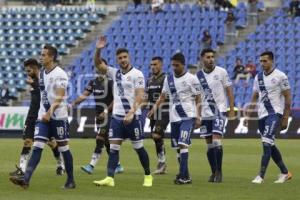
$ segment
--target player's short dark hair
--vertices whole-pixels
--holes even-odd
[[[211,53],[215,54],[215,51],[213,49],[209,48],[206,48],[208,49],[204,49],[202,50],[200,55],[201,55],[202,58],[206,53]]]
[[[185,58],[183,54],[181,53],[176,53],[176,54],[172,56],[171,60],[180,62],[181,63],[184,65],[185,65]]]
[[[101,58],[101,61],[104,62],[105,65],[107,65],[107,61],[105,59]]]
[[[156,56],[151,59],[152,61],[155,60],[160,60],[158,61],[163,62],[163,58],[159,56]]]
[[[260,56],[268,56],[272,61],[274,59],[274,55],[273,52],[269,51],[267,51],[263,52]]]
[[[38,69],[40,66],[39,62],[35,59],[34,58],[30,58],[24,61],[24,67],[31,67],[36,66]]]
[[[128,49],[124,48],[118,48],[116,52],[116,55],[118,55],[122,53],[125,53],[129,54],[129,53]]]
[[[47,49],[50,55],[53,56],[55,62],[57,60],[58,52],[56,48],[57,47],[52,46],[48,44],[46,44],[43,48],[43,49]]]

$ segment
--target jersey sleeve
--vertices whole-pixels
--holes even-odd
[[[63,73],[59,74],[55,79],[55,88],[56,88],[59,89],[57,88],[63,89],[67,89],[68,85],[68,78],[66,74],[67,73]]]
[[[86,86],[84,90],[85,90],[91,93],[93,92],[93,80],[90,80],[88,84]]]
[[[253,92],[259,92],[258,80],[257,75],[256,75],[254,79],[253,86]]]
[[[168,80],[167,75],[164,80],[162,91],[162,93],[169,94],[170,94],[170,90],[169,87],[168,82],[167,78]]]
[[[221,78],[222,82],[222,83],[224,87],[225,88],[226,88],[232,85],[231,79],[230,79],[228,74],[226,70],[224,70],[222,74],[222,80]]]
[[[281,91],[284,91],[290,89],[290,83],[289,85],[288,77],[284,74],[282,74],[280,78],[280,85]]]
[[[107,71],[107,76],[114,80],[114,77],[117,71],[117,69],[110,66],[108,66]]]
[[[200,83],[198,80],[198,78],[194,75],[192,75],[191,82],[191,90],[193,95],[197,95],[201,94]]]
[[[140,88],[144,89],[145,87],[145,83],[144,76],[142,72],[138,71],[136,74],[136,77],[134,77],[134,88],[137,89],[142,89]]]

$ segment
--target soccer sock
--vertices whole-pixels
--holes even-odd
[[[207,144],[207,156],[211,169],[212,174],[215,174],[216,168],[216,163],[214,153],[215,153],[214,151],[214,147],[212,143],[211,144]]]
[[[272,158],[278,167],[279,167],[282,174],[287,174],[288,172],[288,170],[285,165],[282,159],[281,153],[280,152],[278,148],[275,145],[271,147],[271,152],[272,150],[271,154]]]
[[[26,183],[29,183],[30,180],[32,175],[38,164],[40,160],[42,152],[43,149],[38,147],[34,147],[32,153],[32,154],[28,163],[25,174],[24,179]]]
[[[267,143],[263,143],[263,153],[261,161],[261,165],[260,174],[259,174],[261,178],[264,178],[266,172],[267,166],[268,168],[269,161],[271,157],[271,145]]]
[[[213,139],[214,152],[215,158],[215,162],[216,170],[220,172],[222,171],[222,165],[223,153],[223,149],[222,144],[220,139],[215,139],[214,141]]]
[[[72,182],[74,181],[73,170],[73,158],[68,145],[61,147],[59,147],[59,151],[62,153],[64,160],[66,173],[67,175],[67,182]]]
[[[101,155],[102,154],[97,153],[93,153],[92,156],[92,158],[90,162],[90,166],[94,168],[99,160]]]
[[[137,149],[135,149],[139,157],[140,163],[142,164],[145,174],[146,175],[150,175],[150,164],[148,154],[144,147]]]
[[[64,168],[63,158],[62,157],[59,151],[58,150],[58,145],[56,145],[56,147],[52,149],[53,155],[57,161],[57,166],[59,166],[63,168]]]
[[[157,158],[158,156],[158,161],[162,163],[165,163],[166,159],[165,154],[164,142],[162,138],[158,138],[160,139],[154,139],[155,144],[156,148]]]
[[[25,172],[27,164],[28,161],[30,157],[30,153],[31,147],[23,147],[20,157],[20,161],[19,165],[22,171]]]
[[[176,149],[177,153],[176,155],[179,166],[180,164],[180,149]]]
[[[118,164],[119,158],[120,145],[112,144],[110,146],[110,152],[108,161],[107,166],[107,176],[112,177],[114,177],[115,171],[116,168]]]
[[[188,149],[180,149],[180,164],[179,173],[179,177],[184,178],[189,176],[188,169]]]

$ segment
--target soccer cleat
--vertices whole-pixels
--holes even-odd
[[[263,181],[263,177],[262,179],[259,175],[255,177],[252,181],[252,183],[257,184],[262,184],[264,180]]]
[[[115,174],[119,174],[124,172],[124,168],[120,165],[122,164],[118,164],[115,170]]]
[[[105,179],[98,181],[94,181],[93,183],[97,186],[106,186],[113,187],[115,186],[114,179],[115,178],[110,177],[106,177]]]
[[[166,173],[165,170],[166,172],[166,167],[167,167],[166,163],[162,162],[159,162],[157,166],[157,168],[154,172],[154,174],[165,174]]]
[[[191,177],[181,178],[178,176],[177,175],[175,181],[174,179],[174,184],[181,185],[188,184],[192,184],[192,180]]]
[[[62,188],[63,189],[75,189],[76,187],[76,185],[74,181],[70,182],[65,183],[64,187],[63,185]]]
[[[287,174],[281,174],[277,177],[279,178],[273,183],[283,183],[287,181],[292,179],[292,175],[289,171]]]
[[[215,178],[215,174],[211,174],[208,180],[208,182],[214,182]]]
[[[12,172],[9,173],[10,176],[24,176],[24,173],[21,168],[16,165],[15,168],[16,166],[16,170]]]
[[[88,165],[82,166],[81,169],[85,172],[89,174],[92,174],[94,169],[89,163]]]
[[[26,183],[24,179],[24,176],[12,176],[14,177],[10,177],[10,179],[9,179],[12,183],[21,187],[24,189],[27,189],[29,187],[29,183]]]
[[[215,184],[216,183],[221,183],[222,181],[222,172],[216,171],[214,179]]]
[[[144,177],[144,181],[143,186],[146,187],[151,187],[152,185],[153,179],[152,175],[145,175]]]
[[[56,174],[59,176],[61,176],[65,173],[65,169],[61,166],[58,166],[56,170]]]

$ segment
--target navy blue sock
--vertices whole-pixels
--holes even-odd
[[[145,174],[146,175],[150,175],[150,164],[148,154],[144,147],[143,147],[139,149],[135,149],[139,157],[140,163],[142,164]]]
[[[222,166],[223,152],[223,148],[221,144],[220,146],[216,146],[214,149],[215,153],[215,162],[216,170],[220,172],[222,171]]]
[[[260,174],[261,178],[264,178],[266,172],[267,166],[268,168],[269,161],[271,157],[271,145],[267,143],[263,143],[263,153],[261,161],[261,165]]]
[[[175,150],[177,151],[177,159],[179,166],[180,164],[180,149]]]
[[[119,150],[110,149],[109,157],[107,165],[107,176],[112,177],[114,177],[116,167],[117,167],[119,160]]]
[[[59,158],[60,156],[60,152],[58,150],[58,146],[56,146],[53,150],[52,148],[53,155],[55,158]]]
[[[288,170],[285,165],[282,159],[281,153],[280,152],[278,148],[274,145],[273,147],[272,145],[272,150],[271,155],[273,160],[280,169],[281,173],[283,174],[287,174],[288,172]]]
[[[67,182],[72,182],[74,181],[73,170],[73,158],[71,153],[70,150],[69,150],[62,152],[62,153],[64,160],[65,167],[68,178],[67,176]]]
[[[188,170],[188,149],[181,149],[180,152],[180,162],[179,177],[183,178],[187,178],[188,175],[189,177]]]
[[[38,164],[40,160],[42,152],[43,149],[36,147],[34,147],[32,153],[32,154],[28,163],[25,174],[24,179],[26,183],[29,183],[32,175]]]
[[[214,153],[215,155],[214,148],[208,147],[207,154],[207,158],[209,162],[211,169],[212,174],[215,174],[216,168],[216,163]]]

